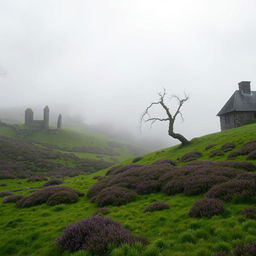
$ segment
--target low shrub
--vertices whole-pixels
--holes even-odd
[[[150,165],[140,166],[131,168],[127,170],[123,171],[118,170],[117,173],[111,172],[112,174],[108,176],[102,180],[93,185],[88,191],[87,196],[94,202],[98,201],[99,203],[100,198],[110,198],[109,193],[105,194],[102,192],[105,188],[107,192],[111,190],[114,192],[113,199],[109,199],[112,201],[116,201],[118,197],[118,192],[123,193],[123,192],[120,188],[128,189],[129,193],[133,192],[132,197],[135,200],[134,193],[139,194],[147,194],[161,191],[161,187],[159,179],[162,175],[167,172],[174,169],[175,167],[168,164],[152,164]],[[116,188],[113,190],[112,187],[120,187],[118,190]],[[123,197],[123,194],[121,194],[120,201]],[[123,202],[128,202],[126,198]],[[101,195],[98,197],[99,193]]]
[[[214,166],[226,167],[230,167],[231,168],[244,170],[249,171],[254,171],[256,170],[256,166],[253,163],[244,161],[196,161],[189,163],[188,166],[195,166],[210,167],[211,165],[212,169]],[[213,169],[217,170],[217,168],[216,167]]]
[[[195,202],[194,206],[192,208],[189,212],[189,214],[191,217],[195,217],[199,218],[203,217],[207,217],[209,218],[215,215],[219,215],[223,213],[224,211],[224,207],[223,203],[219,200],[217,199],[213,199],[205,198]]]
[[[256,158],[256,150],[253,151],[248,154],[248,155],[247,159],[250,160],[255,160]]]
[[[63,184],[65,182],[63,180],[55,179],[54,180],[50,180],[46,182],[43,186],[50,186]]]
[[[205,149],[206,150],[208,150],[216,146],[216,144],[210,144],[206,146]]]
[[[109,170],[108,171],[106,174],[107,175],[114,175],[122,173],[132,168],[142,167],[140,166],[142,165],[136,164],[128,164],[130,165],[117,166],[113,167]]]
[[[247,218],[256,220],[256,207],[252,207],[250,208],[246,208],[239,213]]]
[[[110,213],[110,210],[107,208],[98,208],[94,213],[93,215],[96,216],[102,216],[106,215]]]
[[[76,203],[78,201],[79,197],[77,193],[70,191],[60,191],[55,193],[49,197],[46,203],[50,206],[54,206],[60,204],[69,204]]]
[[[198,151],[192,151],[194,152],[190,152],[183,155],[180,159],[181,162],[187,162],[195,160],[201,157],[202,155],[202,153]]]
[[[137,194],[137,193],[133,191],[126,188],[116,186],[112,186],[104,189],[98,194],[94,201],[98,204],[96,205],[103,206],[110,205],[117,206],[125,204],[132,201],[136,198]]]
[[[184,185],[184,194],[187,195],[194,195],[201,194],[206,192],[212,187],[217,184],[220,184],[225,182],[229,180],[230,179],[224,176],[212,175],[208,175],[210,176],[199,176],[189,177],[185,180]]]
[[[101,176],[97,175],[92,178],[96,180],[100,180],[104,179],[104,176]]]
[[[240,155],[247,155],[255,150],[256,150],[256,140],[254,141],[253,141],[246,143],[238,150],[231,153],[228,157],[229,158],[234,158]]]
[[[247,244],[241,245],[235,248],[233,252],[233,255],[236,256],[255,256],[256,254],[256,241],[252,242]]]
[[[246,155],[255,150],[256,150],[256,140],[252,141],[246,143],[241,147],[240,152],[244,155]]]
[[[184,192],[184,178],[180,177],[178,177],[169,181],[164,185],[162,186],[162,190],[165,194],[170,195],[172,195]]]
[[[224,152],[221,150],[214,150],[210,152],[209,157],[222,156],[224,155]]]
[[[33,182],[42,181],[46,181],[47,179],[47,178],[43,176],[35,175],[36,176],[32,176],[28,178],[28,181]]]
[[[64,231],[63,235],[57,239],[57,243],[58,247],[62,250],[67,250],[71,252],[83,249],[95,254],[104,255],[108,254],[108,249],[109,245],[117,247],[123,244],[133,245],[138,242],[146,244],[146,239],[137,237],[133,235],[119,223],[114,221],[111,219],[97,216],[93,216],[78,222],[67,227]]]
[[[179,193],[183,193],[187,195],[194,195],[204,193],[208,191],[212,187],[217,184],[220,184],[226,182],[232,178],[236,178],[239,174],[240,175],[248,173],[242,170],[233,168],[226,166],[222,166],[217,163],[219,162],[205,161],[195,161],[187,165],[177,168],[165,173],[165,174],[160,177],[160,182],[162,191],[168,195],[171,195]]]
[[[231,142],[229,143],[224,143],[226,144],[222,145],[221,150],[225,152],[231,151],[231,150],[235,148],[236,144]]]
[[[156,165],[163,165],[164,164],[172,166],[176,166],[177,162],[175,160],[169,159],[160,159],[162,160],[158,160],[151,164]]]
[[[163,210],[171,208],[170,207],[170,205],[168,203],[164,202],[155,202],[147,206],[144,210],[146,212],[150,212]]]
[[[156,180],[150,180],[146,178],[144,178],[146,179],[142,181],[136,185],[136,187],[135,191],[139,194],[147,194],[154,193],[160,191],[160,185],[158,181]]]
[[[248,171],[254,171],[256,170],[256,166],[253,163],[244,161],[238,161],[240,162],[234,161],[218,161],[220,162],[216,162],[216,166],[217,165],[223,166],[230,167],[243,170]]]
[[[135,163],[143,159],[143,157],[138,157],[134,158],[132,162]]]
[[[49,198],[56,193],[63,192],[68,192],[75,193],[79,196],[85,195],[81,192],[68,187],[64,187],[58,186],[60,187],[50,187],[44,188],[35,192],[28,196],[27,196],[16,202],[16,207],[21,208],[34,206],[46,203]]]
[[[3,203],[8,203],[15,202],[16,204],[16,202],[24,197],[24,195],[16,194],[15,195],[11,195],[6,197],[3,199]]]
[[[256,194],[256,186],[254,181],[252,181],[244,179],[233,179],[229,181],[218,185],[213,186],[208,192],[206,196],[209,198],[217,198],[226,201],[231,201],[232,199],[247,200],[251,200]]]
[[[0,197],[3,197],[13,195],[13,193],[8,191],[0,191]]]

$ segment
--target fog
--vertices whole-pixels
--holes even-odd
[[[166,88],[169,96],[174,94],[182,96],[185,91],[191,97],[182,109],[184,121],[177,120],[175,130],[191,138],[219,131],[219,121],[216,114],[237,88],[237,83],[243,80],[252,81],[252,89],[256,91],[256,29],[255,0],[76,0],[0,0],[0,108],[28,107],[49,105],[50,109],[61,108],[65,125],[65,114],[80,116],[88,125],[100,127],[113,133],[124,134],[128,139],[132,134],[138,141],[147,139],[155,143],[155,147],[167,146],[178,142],[167,135],[167,124],[157,122],[150,130],[148,125],[144,125],[141,133],[139,127],[139,121],[142,113],[151,102],[158,100],[158,92]],[[164,117],[162,108],[156,108],[154,115]],[[175,111],[175,101],[171,100],[169,104],[171,110]]]

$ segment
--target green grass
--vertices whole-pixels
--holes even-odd
[[[240,148],[242,144],[249,141],[256,140],[256,124],[251,124],[245,126],[216,133],[197,138],[192,139],[190,144],[188,146],[182,147],[179,145],[161,150],[145,155],[142,160],[136,163],[145,164],[149,164],[157,160],[164,159],[176,159],[180,157],[186,153],[194,151],[199,151],[203,153],[203,156],[198,160],[214,160],[218,161],[223,160],[227,160],[227,156],[229,152],[222,156],[214,157],[209,159],[209,154],[211,150],[220,149],[223,144],[230,142],[236,143],[236,147],[234,150]],[[210,144],[216,144],[216,146],[209,150],[205,150],[205,147]],[[123,164],[131,163],[133,159],[130,159],[123,162]],[[243,160],[246,158],[242,156],[235,160]]]
[[[16,132],[12,129],[8,127],[6,127],[0,126],[0,136],[1,136],[15,137],[16,136]]]
[[[99,159],[112,162],[121,161],[134,156],[137,155],[136,149],[133,148],[128,145],[117,140],[112,138],[110,138],[85,126],[80,127],[66,128],[56,132],[52,132],[42,131],[34,132],[22,138],[28,141],[37,141],[43,143],[65,147],[71,148],[76,146],[80,146],[91,147],[102,149],[107,149],[110,147],[109,143],[113,142],[118,144],[116,147],[112,148],[115,154],[114,155],[110,155],[106,153],[99,154],[95,153],[79,153],[75,152],[73,153],[82,158]],[[0,136],[17,137],[16,132],[14,128],[2,126],[0,124]],[[15,125],[21,129],[29,129],[25,126],[20,124],[21,125]],[[108,152],[108,150],[105,151]]]
[[[221,216],[216,216],[210,219],[204,218],[198,219],[192,218],[187,214],[194,202],[204,196],[187,196],[183,195],[167,196],[161,193],[139,196],[136,200],[126,205],[118,207],[107,207],[111,210],[107,216],[121,223],[135,234],[147,237],[150,243],[145,247],[138,245],[131,247],[124,245],[111,251],[110,256],[210,256],[219,251],[228,251],[239,244],[256,240],[256,221],[246,219],[239,214],[241,210],[252,205],[248,203],[225,203],[225,213]],[[55,245],[55,239],[62,234],[63,229],[68,225],[92,215],[97,208],[95,204],[91,203],[86,197],[81,197],[78,203],[71,205],[62,205],[51,207],[46,204],[25,209],[17,209],[14,204],[0,204],[0,255],[31,256],[89,256],[90,254],[82,251],[73,253],[67,252],[60,252]],[[144,156],[140,163],[147,164],[160,159],[176,159],[184,154],[195,150],[203,153],[202,159],[208,159],[209,151],[203,149],[209,144],[217,144],[214,149],[219,149],[225,142],[236,142],[238,148],[244,143],[255,139],[256,124],[193,139],[189,146],[183,147],[176,146],[155,152]],[[92,178],[96,175],[105,175],[106,169],[96,173],[85,176],[79,176],[66,179],[66,185],[86,192],[96,181]],[[29,182],[23,179],[14,180],[0,180],[0,190],[10,190],[28,187],[40,186],[43,182]],[[144,207],[155,201],[164,201],[170,204],[170,209],[149,213],[144,213]],[[213,158],[213,160],[226,160],[227,154],[225,156]],[[122,163],[132,163],[131,159]],[[245,160],[241,156],[238,160]]]

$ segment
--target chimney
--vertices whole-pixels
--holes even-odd
[[[246,94],[250,94],[251,92],[251,90],[250,81],[240,81],[242,82],[238,83],[239,87],[239,91],[242,93]]]

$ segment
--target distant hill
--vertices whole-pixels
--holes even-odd
[[[105,168],[125,159],[143,154],[145,151],[138,147],[110,139],[109,138],[82,126],[71,129],[65,129],[59,130],[53,129],[48,131],[38,130],[34,130],[21,125],[7,124],[0,122],[0,178],[28,177],[32,175],[65,176],[72,176],[80,174],[90,173]]]

